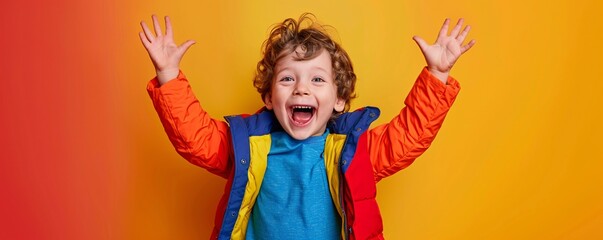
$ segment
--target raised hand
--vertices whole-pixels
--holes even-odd
[[[471,40],[467,45],[462,45],[471,28],[468,24],[461,33],[461,29],[464,21],[461,17],[458,21],[455,27],[454,27],[448,36],[448,31],[450,19],[446,19],[438,35],[436,42],[432,45],[427,44],[425,40],[418,36],[414,36],[413,38],[416,42],[421,50],[426,60],[428,69],[432,74],[439,78],[442,82],[446,83],[450,70],[461,55],[467,51],[475,44],[475,40]]]
[[[165,34],[163,33],[156,16],[152,15],[154,30],[155,34],[154,35],[144,21],[141,21],[141,25],[143,32],[139,32],[139,36],[153,63],[156,71],[159,82],[162,85],[178,76],[179,70],[179,64],[185,52],[195,43],[193,40],[189,40],[180,45],[176,44],[173,39],[173,32],[170,20],[168,16],[165,17]]]

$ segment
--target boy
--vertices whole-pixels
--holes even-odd
[[[447,75],[459,56],[472,47],[475,41],[462,45],[470,27],[466,27],[461,32],[462,18],[448,36],[449,19],[445,20],[435,45],[428,45],[422,38],[414,37],[425,57],[427,63],[405,101],[406,106],[390,123],[368,130],[369,125],[379,116],[379,110],[373,107],[366,107],[349,113],[350,102],[354,97],[355,75],[347,53],[314,23],[311,15],[303,14],[298,21],[289,19],[274,27],[264,45],[264,57],[258,64],[254,83],[266,106],[255,115],[227,116],[228,123],[211,118],[200,106],[178,64],[185,52],[194,42],[190,40],[179,46],[173,42],[171,22],[165,16],[166,34],[162,33],[157,18],[153,15],[154,35],[143,21],[140,37],[155,66],[157,77],[149,82],[147,89],[168,135],[179,154],[189,161],[227,179],[227,186],[218,207],[212,239],[383,239],[381,218],[376,200],[376,182],[408,166],[430,146],[459,90],[458,82]],[[300,26],[307,21],[311,22],[308,27]]]

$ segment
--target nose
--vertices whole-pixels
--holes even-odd
[[[293,95],[308,95],[310,94],[309,89],[305,83],[302,82],[304,81],[297,81],[295,87],[294,92],[293,90]]]

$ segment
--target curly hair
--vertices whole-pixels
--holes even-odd
[[[349,111],[351,100],[356,97],[355,91],[355,86],[356,78],[350,58],[343,48],[337,43],[324,31],[325,27],[317,23],[313,14],[309,13],[305,13],[300,16],[299,20],[289,18],[278,24],[272,29],[269,37],[263,44],[263,57],[258,63],[254,83],[263,100],[271,92],[274,75],[274,69],[279,59],[286,55],[295,51],[298,47],[305,51],[295,59],[300,61],[313,59],[319,55],[323,49],[327,51],[331,59],[335,83],[337,87],[337,97],[346,101],[343,112]],[[310,22],[306,28],[301,25],[306,21]]]

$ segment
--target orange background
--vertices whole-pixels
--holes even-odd
[[[183,161],[170,145],[144,88],[155,72],[138,38],[139,20],[150,21],[150,14],[171,15],[178,43],[190,38],[197,41],[181,64],[202,104],[214,117],[254,111],[263,105],[250,80],[270,25],[309,10],[322,22],[337,28],[337,37],[350,55],[357,70],[359,97],[351,106],[375,105],[382,109],[381,124],[395,116],[425,61],[411,38],[414,33],[432,41],[445,17],[463,17],[474,27],[469,37],[477,39],[477,45],[459,60],[452,73],[461,83],[462,90],[433,146],[414,165],[377,185],[387,239],[603,239],[603,146],[600,139],[603,132],[601,58],[603,54],[600,11],[603,7],[601,1],[435,1],[343,2],[307,1],[294,4],[280,1],[245,3],[217,3],[193,1],[91,1],[61,0],[54,2],[37,0],[4,2],[0,17],[1,70],[3,90],[0,94],[1,161],[0,172],[0,239],[208,239],[216,205],[225,181]]]

